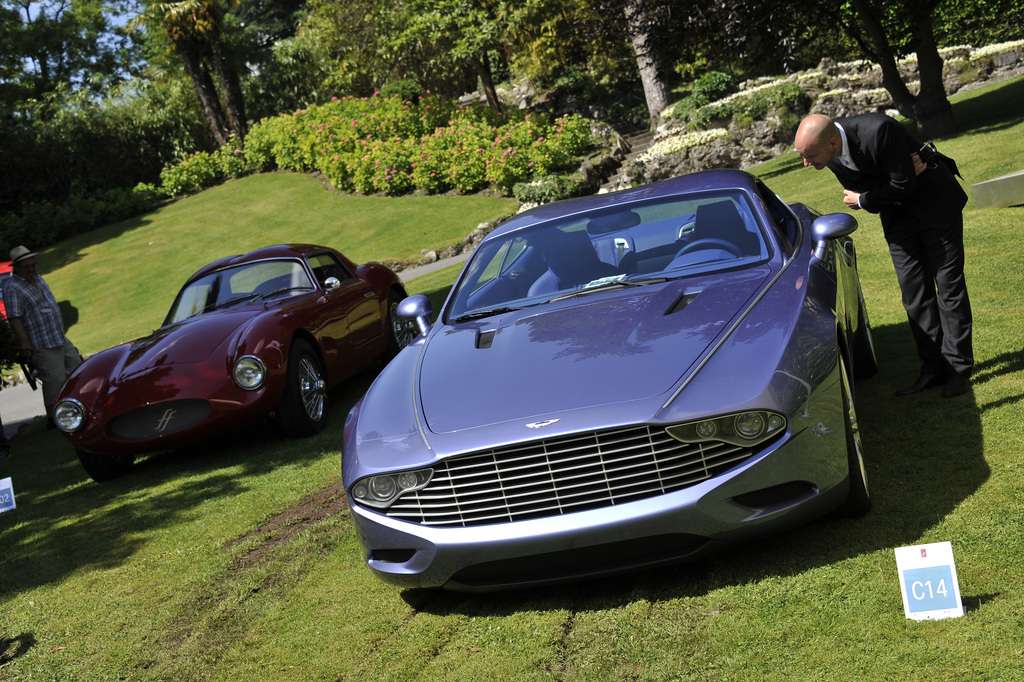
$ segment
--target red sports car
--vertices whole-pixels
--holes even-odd
[[[220,433],[273,413],[287,435],[299,436],[317,433],[325,424],[327,390],[382,358],[392,356],[415,336],[415,324],[396,316],[395,309],[406,294],[396,273],[375,263],[358,266],[331,248],[308,245],[277,245],[218,260],[195,273],[179,292],[162,326],[151,335],[95,354],[70,376],[56,403],[54,421],[74,446],[85,470],[98,482],[126,473],[137,454],[172,449]]]

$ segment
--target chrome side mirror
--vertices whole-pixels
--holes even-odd
[[[331,276],[325,280],[323,285],[326,292],[330,293],[338,289],[341,285],[340,280],[336,277]]]
[[[433,312],[432,306],[427,296],[422,294],[418,294],[406,298],[400,303],[397,309],[397,315],[403,318],[415,320],[419,328],[421,335],[425,336],[432,330],[428,319]]]

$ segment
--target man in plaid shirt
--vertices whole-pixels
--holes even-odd
[[[67,339],[59,307],[49,287],[36,270],[36,254],[23,246],[17,246],[9,252],[14,274],[5,285],[4,294],[8,320],[20,344],[20,360],[25,363],[32,363],[38,368],[38,379],[42,381],[43,400],[48,418],[48,424],[52,424],[53,408],[60,390],[70,373],[81,364],[82,358],[76,347]]]

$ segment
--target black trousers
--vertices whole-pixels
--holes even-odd
[[[902,299],[922,363],[921,373],[944,375],[953,372],[968,378],[974,365],[972,341],[972,315],[964,272],[963,220],[961,211],[955,211],[941,224],[926,224],[909,214],[894,216],[884,230],[902,294]]]

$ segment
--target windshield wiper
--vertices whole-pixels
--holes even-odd
[[[284,293],[291,291],[309,291],[314,289],[314,287],[307,285],[303,286],[295,286],[283,288],[266,293],[255,294],[255,297],[263,298],[265,299]]]
[[[644,286],[650,284],[667,281],[667,278],[654,278],[638,280],[629,280],[620,278],[610,279],[599,280],[587,284],[578,289],[566,292],[549,299],[545,303],[555,302],[569,299],[618,287],[629,287]]]
[[[253,293],[224,301],[204,309],[203,312],[209,312],[232,306],[237,304],[249,302],[260,296],[260,294]]]
[[[522,308],[516,307],[496,307],[498,308],[478,310],[464,314],[455,318],[454,322],[459,323],[488,317],[496,315],[520,310]]]

